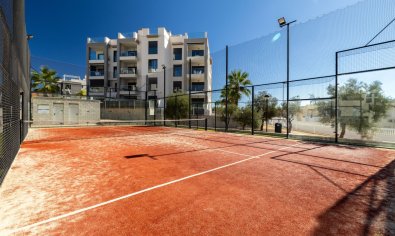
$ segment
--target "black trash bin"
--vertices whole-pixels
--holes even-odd
[[[280,123],[275,123],[275,133],[282,133],[282,124]]]

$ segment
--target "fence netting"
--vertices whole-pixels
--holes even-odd
[[[99,101],[91,107],[99,106],[100,112],[91,111],[88,124],[105,121],[130,120],[167,120],[196,119],[196,123],[207,122],[207,128],[217,131],[258,134],[274,134],[279,136],[345,142],[386,143],[395,144],[395,106],[393,89],[395,85],[392,81],[395,62],[394,24],[387,24],[394,19],[395,2],[391,0],[366,0],[303,23],[298,22],[290,26],[289,66],[287,62],[287,31],[286,27],[268,35],[235,45],[211,54],[206,68],[195,61],[174,61],[164,67],[160,65],[145,72],[136,65],[125,63],[114,69],[88,68],[88,72],[95,77],[87,87],[88,97],[84,101],[88,102]],[[78,75],[80,67],[68,67]],[[45,106],[39,111],[45,113]],[[164,125],[178,125],[173,122]],[[74,105],[70,101],[67,106]]]
[[[2,0],[0,3],[0,184],[1,184],[17,153],[20,145],[28,131],[28,124],[22,121],[29,120],[29,80],[28,63],[29,65],[29,50],[27,44],[25,26],[25,20],[23,14],[23,4],[19,1],[14,1]]]

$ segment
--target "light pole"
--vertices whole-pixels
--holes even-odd
[[[287,138],[289,138],[289,85],[290,69],[289,65],[290,57],[290,31],[290,27],[289,27],[291,24],[296,22],[296,20],[287,23],[284,17],[283,17],[279,19],[278,20],[279,25],[281,28],[285,26],[287,27],[287,112],[286,116],[287,122]]]
[[[266,134],[268,131],[268,102],[270,97],[267,93],[264,97],[265,97],[266,103],[265,119],[266,121],[265,120],[266,126]]]
[[[166,111],[165,113],[166,105],[166,67],[164,64],[162,66],[164,79],[163,98],[164,99],[163,106],[163,115],[164,121],[163,123],[165,127],[166,123],[166,121],[165,123],[166,117]]]

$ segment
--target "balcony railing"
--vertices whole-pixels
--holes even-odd
[[[154,73],[158,71],[158,69],[156,68],[149,68],[148,71],[150,73]]]
[[[137,72],[136,68],[121,68],[120,74],[126,74],[133,75],[137,74]]]
[[[119,56],[126,57],[132,57],[132,56],[136,57],[137,55],[137,51],[133,50],[134,51],[127,51],[121,52],[121,55]]]
[[[189,39],[198,38],[207,38],[208,36],[207,32],[191,32],[193,33],[189,33],[187,34]]]
[[[90,93],[104,93],[104,87],[90,87],[89,90]]]
[[[90,76],[104,76],[104,71],[90,71]]]
[[[205,74],[204,73],[204,69],[192,69],[192,74],[197,75]]]
[[[192,85],[191,90],[192,91],[204,91],[204,85]]]
[[[157,89],[157,84],[150,84],[149,89],[149,91],[156,91]]]
[[[121,85],[120,88],[121,91],[137,91],[137,86],[135,85]]]
[[[94,55],[91,55],[89,58],[89,60],[104,60],[104,55],[96,55],[98,56]]]
[[[102,43],[106,42],[106,38],[104,37],[90,37],[87,39],[88,43]]]
[[[131,32],[127,33],[119,33],[118,36],[119,39],[125,39],[123,38],[130,39],[137,39],[137,34],[138,33],[134,32],[129,33]]]

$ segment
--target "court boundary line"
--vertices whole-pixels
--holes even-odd
[[[240,164],[251,160],[258,159],[264,156],[283,150],[291,148],[302,144],[298,141],[296,144],[276,150],[273,150],[259,155],[251,156],[253,155],[242,154],[250,157],[248,158],[217,167],[180,178],[147,188],[112,199],[96,204],[66,213],[37,222],[32,224],[17,228],[12,230],[6,231],[7,234],[12,234],[32,228],[59,220],[91,210],[119,201],[130,198],[134,196],[170,185],[190,179],[196,177],[220,170],[226,168]],[[231,153],[234,154],[239,154],[237,153]],[[229,151],[226,152],[230,153]]]

